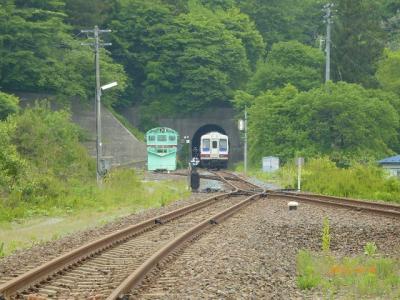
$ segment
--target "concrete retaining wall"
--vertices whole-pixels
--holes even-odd
[[[141,142],[114,117],[113,114],[104,107],[102,107],[102,131],[103,155],[111,158],[112,165],[126,165],[143,166],[147,158],[145,143]],[[71,108],[72,120],[86,131],[88,136],[88,141],[84,143],[91,155],[95,158],[96,152],[96,129],[94,105],[75,99],[71,103]],[[20,97],[22,107],[33,104],[36,99],[53,98],[54,96],[43,94],[32,94],[25,93],[16,95]],[[52,107],[56,109],[61,106],[52,102]]]

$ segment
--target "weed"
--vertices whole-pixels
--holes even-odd
[[[317,273],[314,265],[312,262],[313,256],[307,251],[301,250],[297,257],[297,268],[299,271],[299,275],[297,279],[297,284],[300,289],[311,289],[317,286],[320,282],[321,278]]]
[[[376,251],[377,251],[377,247],[375,243],[376,242],[368,242],[364,247],[364,254],[368,256],[372,256],[375,255]]]
[[[330,241],[331,243],[330,229],[329,220],[326,216],[323,221],[322,236],[322,250],[325,252],[329,252],[330,250]]]
[[[4,257],[5,255],[5,249],[4,242],[1,242],[0,245],[0,258]]]
[[[399,261],[388,258],[383,258],[368,256],[362,256],[338,258],[334,258],[330,255],[317,255],[305,250],[301,250],[298,254],[297,259],[297,282],[300,289],[310,289],[316,287],[320,287],[324,292],[326,297],[329,298],[338,293],[346,294],[349,298],[362,299],[373,297],[384,297],[390,299],[400,296],[400,265]]]

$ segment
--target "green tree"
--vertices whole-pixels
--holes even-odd
[[[385,25],[385,29],[388,33],[389,37],[388,43],[388,47],[393,50],[400,50],[400,7],[398,11],[397,9],[397,13],[392,16],[393,17],[388,18],[384,24]]]
[[[221,22],[225,27],[229,31],[237,38],[241,40],[243,45],[245,46],[247,59],[248,59],[252,68],[254,69],[258,61],[264,58],[265,54],[265,50],[266,46],[263,40],[262,35],[258,31],[253,21],[246,15],[240,12],[240,10],[236,8],[232,8],[225,11],[220,9],[216,11],[214,15],[209,14],[209,18],[211,19],[214,17],[216,22]]]
[[[114,47],[112,51],[115,59],[124,64],[126,69],[133,78],[135,86],[131,89],[133,98],[138,99],[150,109],[152,113],[176,113],[179,106],[179,112],[186,112],[200,110],[213,103],[220,103],[228,100],[233,97],[234,90],[245,85],[251,69],[264,54],[264,44],[262,38],[249,18],[236,9],[225,10],[217,9],[213,11],[193,1],[188,4],[188,12],[174,16],[173,7],[159,1],[145,2],[137,0],[120,0],[114,8],[113,16],[109,26],[114,29],[113,40]]]
[[[334,79],[341,80],[352,83],[360,83],[367,87],[376,87],[377,83],[374,76],[376,69],[376,65],[383,53],[386,40],[385,33],[381,25],[382,21],[382,13],[380,1],[374,0],[336,0],[337,15],[333,27],[332,42],[333,40],[332,61],[332,68]]]
[[[300,90],[308,90],[312,88],[320,86],[322,82],[322,74],[324,58],[323,53],[318,49],[304,45],[296,41],[282,42],[274,44],[267,58],[266,62],[259,63],[256,71],[249,81],[248,86],[248,91],[252,94],[257,95],[269,89],[281,88],[289,83],[295,86]]]
[[[146,79],[145,65],[149,61],[158,59],[160,49],[168,45],[162,45],[161,40],[162,36],[172,29],[173,11],[173,7],[156,0],[151,1],[129,0],[118,0],[113,7],[107,26],[108,28],[112,28],[112,44],[111,51],[115,60],[124,65],[126,71],[132,81],[127,91],[127,95],[134,103],[142,100],[143,83]]]
[[[291,40],[297,40],[304,43],[313,45],[320,29],[322,16],[321,9],[324,2],[317,0],[299,0],[295,1],[291,0],[237,0],[238,5],[242,11],[250,16],[256,24],[258,29],[263,36],[267,44],[271,45],[277,42]]]
[[[68,15],[67,22],[73,25],[77,29],[84,29],[81,27],[93,27],[96,25],[100,26],[104,23],[107,18],[107,14],[110,12],[112,5],[113,1],[99,0],[87,0],[83,1],[79,0],[65,0],[65,11]]]
[[[94,70],[93,53],[89,47],[82,47],[79,42],[72,37],[70,33],[71,28],[64,23],[65,15],[62,11],[62,1],[15,1],[9,1],[5,4],[0,5],[0,57],[0,88],[7,91],[30,91],[34,92],[41,91],[55,93],[70,96],[79,96],[86,98],[93,95]],[[126,81],[126,77],[122,67],[113,62],[108,54],[104,51],[102,63],[104,70],[104,76],[119,80],[121,84],[119,88],[123,90]]]
[[[246,80],[250,71],[245,49],[241,41],[228,31],[222,23],[215,23],[212,19],[204,18],[203,14],[192,12],[188,14],[182,14],[174,20],[174,26],[168,33],[161,37],[160,43],[168,47],[160,48],[160,59],[148,61],[145,68],[147,78],[144,84],[144,95],[147,101],[158,102],[160,108],[169,113],[176,112],[176,106],[182,112],[198,111],[212,104],[225,102],[232,98],[234,90],[241,87]]]
[[[400,95],[400,50],[394,51],[386,50],[384,58],[379,62],[379,64],[376,76],[380,84],[384,90],[390,91]]]
[[[91,168],[90,160],[86,149],[80,143],[82,137],[82,133],[79,127],[71,122],[69,113],[63,110],[59,111],[51,111],[48,104],[44,102],[36,105],[32,108],[25,109],[22,114],[10,118],[9,122],[13,129],[10,133],[12,143],[16,148],[21,157],[30,162],[34,168],[34,172],[38,174],[44,174],[48,176],[55,176],[56,178],[68,181],[74,178],[90,178]]]
[[[80,184],[93,179],[94,169],[94,162],[89,156],[86,149],[80,143],[82,136],[80,129],[70,121],[70,114],[66,111],[51,111],[48,104],[42,103],[26,109],[19,114],[15,114],[0,123],[0,194],[9,198],[11,205],[16,206],[18,201],[38,203],[43,199],[52,198],[61,195],[68,189],[69,185]]]
[[[291,85],[283,89],[267,92],[257,97],[249,110],[249,126],[250,156],[255,163],[263,156],[270,155],[276,155],[286,160],[292,158],[298,153],[306,156],[327,155],[340,163],[352,158],[360,160],[372,157],[375,158],[390,154],[399,149],[398,131],[399,127],[399,115],[397,110],[399,99],[381,91],[367,90],[358,85],[341,82],[305,92],[300,92]]]
[[[21,158],[17,151],[15,146],[11,142],[9,133],[12,128],[9,124],[4,122],[0,122],[0,197],[7,195],[11,192],[17,187],[21,180],[26,174],[27,165],[25,161]]]
[[[16,97],[12,95],[4,93],[0,91],[0,121],[5,119],[6,118],[11,114],[18,112],[19,108],[18,104],[20,100]]]

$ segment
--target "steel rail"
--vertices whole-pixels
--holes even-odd
[[[357,199],[348,198],[333,196],[310,193],[285,192],[285,194],[291,195],[292,194],[299,196],[304,196],[310,198],[319,198],[340,202],[344,202],[350,204],[356,204],[365,205],[378,208],[395,210],[396,211],[400,211],[400,205],[397,205],[389,203],[376,202],[372,201]]]
[[[200,178],[214,180],[219,180],[220,178],[219,176],[209,175],[204,175],[200,174],[199,177]],[[183,176],[188,176],[188,174],[186,173],[176,172],[178,173],[170,173],[170,175]],[[233,177],[224,177],[228,180],[235,181],[240,181],[241,179]]]
[[[137,286],[154,267],[173,252],[182,246],[184,243],[197,236],[205,230],[210,227],[221,222],[242,208],[248,205],[257,198],[265,196],[266,195],[263,193],[253,195],[223,211],[204,221],[195,226],[183,233],[173,240],[171,241],[161,249],[155,253],[149,258],[116,288],[111,295],[106,298],[108,300],[121,299],[133,288]]]
[[[40,282],[62,270],[83,260],[130,238],[150,228],[157,226],[207,206],[212,203],[226,198],[236,194],[237,190],[235,191],[214,196],[197,203],[161,215],[112,233],[104,237],[84,245],[54,259],[35,268],[1,285],[0,286],[0,297],[7,299],[20,290],[26,289]]]
[[[394,217],[400,217],[400,211],[392,210],[389,204],[389,209],[382,209],[383,206],[380,206],[380,208],[376,208],[369,206],[370,202],[362,201],[358,200],[354,200],[354,202],[349,199],[347,203],[339,201],[332,201],[331,197],[319,196],[319,198],[309,197],[306,195],[295,195],[286,193],[274,192],[266,192],[270,197],[287,198],[292,200],[296,200],[308,203],[315,204],[319,204],[328,206],[332,206],[340,208],[345,208],[358,211],[364,211],[377,214]]]
[[[248,193],[258,193],[266,191],[263,189],[265,188],[260,187],[244,178],[234,173],[229,172],[225,171],[220,171],[215,173],[216,175],[221,177],[224,180],[229,178],[229,179],[233,177],[235,181],[239,182],[243,182],[248,185],[251,186],[251,189],[244,189],[237,186],[235,186],[237,189],[242,190]],[[221,174],[228,174],[228,176],[225,176]]]

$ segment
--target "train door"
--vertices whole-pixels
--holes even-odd
[[[219,145],[218,140],[211,140],[211,149],[210,158],[219,158]]]

